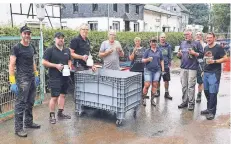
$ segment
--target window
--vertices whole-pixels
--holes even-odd
[[[134,23],[134,32],[139,32],[139,23]]]
[[[75,12],[73,13],[78,12],[78,4],[73,4],[73,12]]]
[[[174,6],[173,10],[176,11],[176,8]]]
[[[113,21],[113,30],[118,31],[120,31],[120,22],[118,21]]]
[[[98,4],[93,4],[92,7],[92,11],[98,11]]]
[[[156,22],[160,22],[160,19],[156,19]]]
[[[167,7],[167,11],[170,11],[170,7]]]
[[[97,31],[98,29],[98,22],[96,21],[88,21],[89,26],[91,31]]]
[[[117,12],[117,4],[113,4],[113,11]]]
[[[136,14],[139,14],[139,5],[136,5]]]
[[[129,4],[125,4],[125,12],[128,13],[129,13]]]

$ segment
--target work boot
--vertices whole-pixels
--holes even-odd
[[[201,102],[201,93],[198,93],[197,96],[196,102],[199,103]]]
[[[157,90],[155,94],[154,93],[154,97],[159,97],[160,95],[160,90]]]
[[[210,113],[209,112],[206,108],[206,110],[201,111],[201,115],[205,115]]]
[[[71,116],[63,114],[63,112],[58,112],[57,116],[58,116],[59,119],[71,119]]]
[[[50,117],[49,120],[51,124],[56,124],[55,113],[50,113]]]
[[[31,124],[33,125],[25,125],[24,127],[26,128],[39,129],[41,126],[37,124],[33,123]]]
[[[151,105],[156,106],[156,104],[154,100],[155,94],[151,93]]]
[[[188,110],[191,111],[195,110],[194,109],[194,105],[193,104],[189,104],[188,106]]]
[[[165,92],[165,93],[164,97],[170,100],[172,100],[172,98],[169,94],[169,92]]]
[[[14,133],[20,137],[27,137],[27,132],[26,132],[23,130],[19,131]]]
[[[215,115],[211,113],[210,113],[206,115],[207,120],[211,120],[215,118]]]
[[[184,108],[188,106],[188,104],[183,102],[182,104],[178,105],[179,110],[180,108]]]

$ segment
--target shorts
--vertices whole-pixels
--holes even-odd
[[[170,81],[171,80],[170,77],[170,70],[169,69],[165,69],[166,74],[162,76],[163,75],[160,75],[159,82],[161,81],[161,77],[163,77],[163,81]]]
[[[153,72],[148,70],[149,69],[144,68],[144,81],[147,82],[158,82],[160,77],[161,73],[160,71]]]
[[[199,84],[203,84],[203,78],[201,76],[202,73],[201,70],[198,69],[197,72],[197,83]]]
[[[67,94],[68,86],[69,86],[68,84],[68,80],[70,79],[64,79],[66,80],[62,79],[61,80],[57,79],[59,80],[49,80],[49,86],[51,90],[51,97],[57,97],[61,94]]]

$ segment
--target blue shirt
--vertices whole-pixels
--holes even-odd
[[[155,52],[150,48],[146,50],[143,56],[144,59],[146,59],[150,57],[154,58],[153,59],[151,62],[147,62],[145,65],[145,69],[146,68],[150,71],[154,72],[162,70],[161,69],[161,62],[163,59],[162,53],[157,47]]]
[[[172,57],[172,48],[170,44],[166,43],[163,45],[159,44],[158,48],[161,50],[163,56],[164,62],[164,67],[165,69],[169,69],[169,64],[171,63]]]
[[[182,53],[181,61],[181,65],[180,67],[184,69],[197,70],[199,65],[198,60],[197,62],[197,58],[202,58],[203,56],[203,48],[201,44],[199,43],[201,42],[195,41],[190,42],[186,41],[183,41],[180,45],[180,49]],[[199,53],[199,56],[198,57],[192,56],[192,58],[189,58],[189,51],[190,47],[192,50],[193,48],[195,52]]]

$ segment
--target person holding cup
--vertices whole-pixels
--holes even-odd
[[[58,101],[58,110],[57,117],[60,119],[71,119],[71,116],[67,115],[63,113],[65,101],[65,94],[67,94],[68,84],[68,79],[70,74],[71,64],[71,53],[69,48],[65,48],[64,45],[64,34],[60,32],[57,32],[54,37],[55,39],[55,45],[52,47],[47,49],[44,54],[43,58],[42,63],[44,66],[49,68],[49,85],[51,89],[51,98],[49,104],[50,114],[50,118],[49,120],[51,124],[55,124],[56,123],[55,112],[55,106]]]
[[[182,95],[183,93],[182,99],[182,103],[179,105],[178,106],[179,109],[183,108],[188,107],[189,112],[190,111],[194,110],[195,100],[195,90],[196,80],[197,70],[199,66],[198,59],[203,57],[203,50],[202,46],[199,41],[194,41],[192,35],[192,30],[188,29],[184,31],[185,40],[181,42],[179,50],[177,54],[177,56],[180,60],[181,58],[181,70],[180,74],[182,87]]]
[[[208,33],[206,37],[208,45],[205,47],[204,54],[204,59],[205,61],[203,79],[204,89],[204,93],[206,97],[207,101],[207,109],[202,111],[201,112],[202,115],[206,115],[207,120],[211,120],[215,118],[216,113],[217,99],[217,95],[219,90],[219,86],[221,74],[221,63],[223,63],[227,61],[227,56],[223,48],[219,45],[215,43],[215,34],[211,32],[212,33]]]
[[[108,33],[108,40],[102,42],[99,52],[99,57],[103,59],[104,63],[103,68],[105,69],[120,70],[119,59],[119,57],[124,57],[124,53],[122,48],[120,42],[115,40],[116,36],[116,32],[114,30],[110,30]]]
[[[149,87],[152,85],[151,94],[151,104],[154,106],[156,106],[156,104],[154,100],[155,93],[156,93],[160,75],[163,74],[164,74],[164,63],[162,53],[157,47],[157,39],[155,38],[151,38],[150,43],[150,48],[145,51],[144,56],[143,54],[142,62],[145,63],[144,72],[144,81],[143,96],[142,101],[143,99],[143,105],[146,106],[146,100]],[[162,70],[162,74],[161,72]]]

